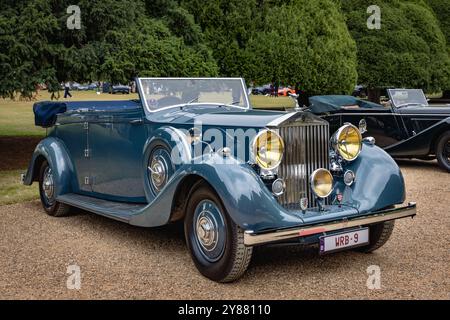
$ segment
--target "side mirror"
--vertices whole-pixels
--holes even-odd
[[[291,98],[296,99],[299,97],[299,96],[300,95],[289,92],[288,94]]]

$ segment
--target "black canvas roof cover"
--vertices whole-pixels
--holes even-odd
[[[352,96],[342,95],[324,95],[322,96],[314,96],[309,98],[310,106],[310,110],[314,113],[321,114],[319,113],[334,112],[343,109],[343,107],[348,106],[356,105],[362,108],[382,108],[382,106],[378,104],[366,101],[356,98]]]

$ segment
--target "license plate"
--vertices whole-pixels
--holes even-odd
[[[361,246],[369,243],[369,228],[360,229],[343,233],[336,234],[325,236],[320,237],[320,253],[328,253],[345,249],[355,247]]]

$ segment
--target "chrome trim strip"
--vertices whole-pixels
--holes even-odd
[[[408,217],[412,217],[416,215],[416,203],[410,203],[405,207],[399,207],[392,209],[384,210],[376,212],[360,217],[324,223],[295,228],[286,230],[274,231],[266,233],[256,234],[250,230],[246,230],[244,234],[244,244],[247,246],[251,246],[292,239],[339,230],[366,225]]]
[[[372,116],[377,115],[375,116],[382,115],[389,115],[393,116],[398,115],[400,114],[394,113],[385,113],[387,112],[378,113],[372,112],[374,113],[365,113],[359,112],[361,113],[351,112],[346,113],[338,112],[336,113],[329,113],[320,115],[320,117],[333,116],[347,116],[351,115],[366,116]]]
[[[184,151],[186,151],[182,154],[184,154],[186,158],[184,159],[185,163],[189,163],[192,159],[192,151],[189,143],[187,139],[186,135],[184,135],[182,131],[176,128],[171,128],[176,135],[178,135],[182,142]]]
[[[290,112],[286,114],[281,116],[278,118],[273,120],[267,124],[267,127],[271,127],[274,126],[274,127],[278,126],[284,122],[288,120],[293,116],[299,113],[300,112],[296,111],[294,112]]]
[[[382,115],[401,116],[429,116],[427,117],[442,116],[449,117],[450,115],[450,114],[444,114],[446,113],[441,114],[425,113],[421,114],[417,113],[402,113],[398,112],[386,113],[378,113],[374,112],[370,113],[355,113],[351,112],[345,113],[338,112],[340,113],[329,113],[321,115],[320,116],[320,117],[333,116],[347,116],[351,115],[366,116],[378,116]],[[423,107],[426,108],[430,108],[430,106],[428,107]],[[437,120],[435,119],[429,119],[432,120]]]

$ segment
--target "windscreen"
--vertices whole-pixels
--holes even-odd
[[[193,105],[197,106],[208,105],[227,105],[242,108],[248,108],[249,106],[247,94],[242,79],[220,78],[194,78],[190,79],[186,78],[140,78],[139,82],[141,98],[146,107],[151,111],[155,111],[175,106],[186,106]]]
[[[428,104],[427,100],[422,90],[418,89],[389,89],[389,94],[392,102],[394,106],[398,108],[411,105],[416,105],[427,106]]]

